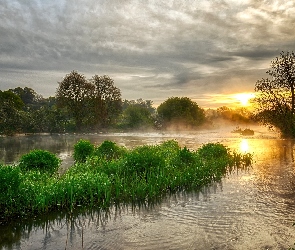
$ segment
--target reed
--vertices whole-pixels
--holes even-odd
[[[83,156],[62,176],[47,174],[43,171],[30,171],[24,170],[18,166],[0,166],[0,180],[2,184],[0,188],[0,217],[3,222],[16,216],[29,216],[33,214],[42,214],[52,210],[65,209],[71,214],[76,207],[97,207],[106,208],[113,204],[153,201],[168,193],[180,190],[192,190],[197,189],[213,181],[218,181],[228,172],[236,168],[243,168],[252,164],[252,155],[234,153],[219,143],[203,145],[199,150],[195,151],[180,147],[176,141],[167,141],[159,145],[138,147],[132,150],[121,148],[111,142],[107,142],[96,148],[90,153],[85,154],[81,151]],[[88,143],[83,142],[83,146],[90,148]]]

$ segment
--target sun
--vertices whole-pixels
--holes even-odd
[[[243,107],[244,106],[249,106],[250,104],[249,105],[249,100],[255,97],[256,96],[252,93],[238,93],[240,94],[236,94],[234,95],[235,99],[237,99]]]

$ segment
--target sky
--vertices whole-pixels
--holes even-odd
[[[235,96],[239,93],[252,93],[257,80],[268,76],[266,72],[270,66],[270,62],[283,51],[295,51],[295,0],[145,0],[0,0],[0,90],[6,90],[17,87],[29,87],[45,97],[54,96],[59,82],[74,69],[89,79],[95,75],[109,75],[121,91],[123,99],[134,100],[141,98],[145,100],[152,100],[156,106],[171,97],[189,97],[203,108],[216,108],[224,105],[229,106],[239,102]]]

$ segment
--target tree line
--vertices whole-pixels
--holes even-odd
[[[234,117],[235,111],[224,106],[215,112],[206,111],[188,97],[170,97],[162,103],[156,108],[153,107],[153,101],[140,99],[134,100],[122,100],[120,89],[115,86],[113,79],[106,75],[102,76],[95,75],[89,80],[83,75],[76,71],[72,71],[63,78],[58,84],[55,96],[46,98],[35,92],[32,88],[26,87],[23,88],[19,87],[0,92],[0,134],[5,135],[11,135],[19,133],[54,133],[77,132],[86,132],[110,129],[130,130],[139,129],[164,129],[168,128],[185,129],[194,129],[205,123],[210,123],[215,118],[222,118],[234,121]],[[247,120],[247,116],[240,114],[239,121]],[[226,117],[225,113],[232,115]]]

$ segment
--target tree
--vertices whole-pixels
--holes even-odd
[[[23,107],[27,110],[31,109],[36,110],[40,108],[43,104],[44,99],[41,95],[37,93],[31,88],[26,87],[22,88],[20,87],[16,87],[18,88],[10,89],[8,90],[19,96],[23,102],[25,106]]]
[[[16,87],[18,88],[10,89],[8,90],[19,96],[25,105],[32,104],[35,102],[37,94],[33,89],[26,87],[22,88],[20,87]]]
[[[122,125],[124,128],[139,129],[145,129],[152,128],[154,125],[154,119],[152,115],[152,114],[148,108],[140,106],[141,105],[132,104],[134,105],[129,105],[123,112],[122,118],[123,117]]]
[[[295,137],[295,116],[294,118],[295,109],[295,56],[294,52],[282,52],[279,57],[276,57],[271,63],[271,69],[266,72],[271,78],[262,79],[257,81],[255,86],[256,96],[254,99],[255,109],[255,116],[257,120],[270,127],[277,127],[281,132],[283,137]]]
[[[24,105],[24,104],[20,97],[12,92],[10,91],[0,91],[0,134],[2,134],[11,135],[17,132],[20,132],[21,128],[21,124],[22,118],[21,111]]]
[[[175,125],[178,127],[184,126],[186,128],[191,127],[195,127],[201,125],[205,120],[205,115],[204,110],[199,107],[198,104],[187,97],[171,97],[157,107],[158,114],[163,123],[164,126]]]
[[[140,98],[136,100],[130,100],[130,101],[125,99],[122,104],[122,107],[123,111],[129,107],[130,105],[134,105],[142,107],[148,109],[151,114],[154,114],[156,110],[152,105],[153,105],[153,101],[151,100],[144,100],[141,98]]]
[[[251,114],[246,108],[240,108],[232,109],[228,107],[224,106],[217,108],[216,113],[216,117],[214,118],[221,118],[225,120],[227,120],[231,122],[242,123],[248,123],[252,122],[250,118]]]
[[[77,130],[81,130],[84,121],[88,119],[89,115],[92,115],[90,111],[92,106],[92,101],[94,96],[95,88],[91,83],[87,81],[84,75],[82,75],[75,71],[70,72],[72,73],[66,75],[61,83],[60,82],[56,92],[57,103],[59,107],[66,107],[73,117]]]
[[[121,112],[122,108],[121,92],[120,89],[114,86],[114,80],[107,75],[101,76],[96,75],[92,77],[91,82],[95,87],[94,96],[94,105],[96,125],[97,124],[102,127],[105,127],[111,124],[118,116]]]

